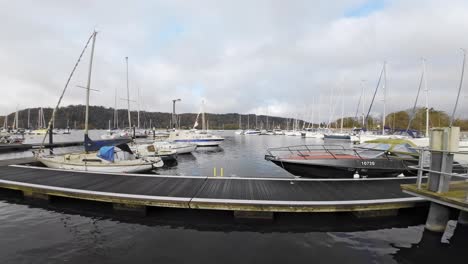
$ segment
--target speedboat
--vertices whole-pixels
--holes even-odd
[[[330,145],[307,145],[276,148],[268,149],[265,159],[272,162],[296,176],[315,178],[353,178],[356,173],[363,177],[394,177],[403,173],[405,175],[415,175],[416,171],[407,167],[418,163],[418,152],[414,149],[415,145],[409,141],[400,139],[376,141],[356,146],[357,147],[347,149],[342,146]]]
[[[83,171],[105,172],[114,173],[133,173],[149,171],[155,168],[162,167],[164,164],[160,158],[150,160],[136,156],[128,147],[129,146],[125,144],[114,147],[115,146],[109,146],[101,147],[99,151],[95,152],[81,153],[75,153],[59,155],[41,155],[40,153],[36,153],[37,160],[46,166],[50,168],[70,170]]]
[[[175,142],[192,143],[197,145],[197,147],[210,146],[217,146],[223,142],[224,138],[220,136],[216,135],[210,134],[204,131],[199,132],[197,131],[174,131],[169,134],[168,141],[171,142]]]

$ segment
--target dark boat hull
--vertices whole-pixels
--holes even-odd
[[[351,139],[350,135],[329,135],[325,134],[324,137],[324,139],[336,139],[345,140],[349,140]]]
[[[411,171],[406,167],[410,165],[415,165],[418,161],[392,159],[388,160],[386,159],[354,160],[325,160],[324,162],[306,163],[271,159],[267,159],[294,175],[303,177],[314,178],[353,178],[355,173],[357,173],[362,177],[395,177],[402,173],[406,175],[415,174],[415,171]]]

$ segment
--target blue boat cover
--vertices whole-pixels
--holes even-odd
[[[89,152],[90,151],[98,151],[101,147],[106,146],[116,146],[122,144],[127,143],[131,141],[131,139],[127,138],[122,138],[106,140],[98,140],[94,141],[89,138],[87,134],[84,137],[84,143],[85,151]]]
[[[98,157],[99,157],[105,160],[112,162],[114,161],[114,147],[112,146],[104,146],[99,149]]]

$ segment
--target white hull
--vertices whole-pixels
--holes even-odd
[[[286,134],[284,135],[289,136],[301,136],[301,132],[295,131],[288,131],[284,133]]]
[[[306,132],[305,135],[306,138],[315,138],[322,139],[324,138],[324,134],[322,133],[310,132]]]
[[[115,173],[134,173],[148,171],[154,168],[163,166],[163,162],[160,160],[156,163],[145,161],[140,159],[132,160],[127,160],[113,163],[109,163],[105,161],[99,162],[91,162],[75,161],[77,162],[68,161],[64,158],[68,155],[60,155],[62,156],[57,156],[49,157],[51,156],[39,157],[37,158],[41,163],[50,168],[69,170],[82,171],[104,172]]]
[[[188,154],[196,150],[197,146],[196,144],[175,143],[164,142],[156,142],[152,144],[157,148],[171,150],[175,150],[176,152],[176,154]]]
[[[208,133],[200,132],[176,131],[171,133],[168,139],[169,141],[179,143],[185,143],[196,144],[197,147],[204,146],[217,146],[221,144],[224,140],[224,138],[216,135],[213,135]]]

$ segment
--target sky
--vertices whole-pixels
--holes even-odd
[[[386,64],[386,82],[381,82],[371,114],[381,116],[385,102],[386,112],[412,108],[422,71],[422,58],[425,58],[429,106],[452,113],[460,80],[463,55],[461,48],[468,48],[468,1],[396,0],[288,1],[276,0],[234,1],[199,0],[98,1],[22,0],[14,1],[0,0],[1,33],[0,50],[0,115],[29,107],[51,107],[56,105],[68,77],[82,49],[93,30],[98,30],[93,65],[91,88],[98,90],[91,93],[90,104],[114,107],[117,92],[117,107],[126,108],[126,74],[125,57],[129,56],[129,81],[131,108],[144,110],[168,112],[172,110],[172,99],[182,99],[177,105],[177,112],[199,112],[203,99],[206,112],[221,113],[265,114],[325,121],[339,117],[343,111],[345,116],[354,116],[362,89],[366,113],[385,60]],[[85,104],[85,90],[78,87],[86,85],[89,57],[89,49],[78,66],[61,105]],[[464,83],[457,117],[468,117],[468,84]],[[424,94],[417,103],[421,106],[425,105]]]

